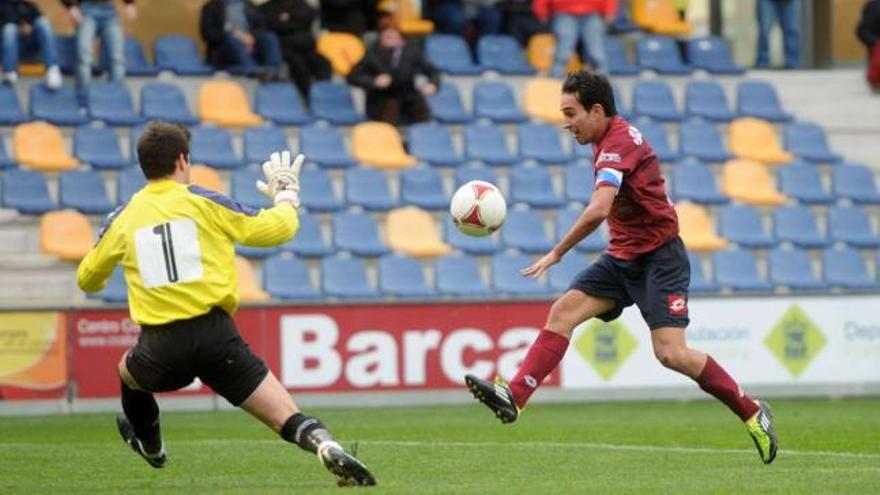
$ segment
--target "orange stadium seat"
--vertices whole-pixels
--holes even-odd
[[[526,82],[524,90],[524,108],[527,114],[534,119],[544,121],[553,124],[560,124],[564,122],[563,115],[559,109],[562,83],[558,79],[544,78],[535,78]]]
[[[768,171],[767,166],[755,161],[746,159],[736,159],[728,161],[724,166],[723,175],[723,182],[724,192],[733,199],[749,204],[759,206],[776,206],[781,205],[786,202],[787,197],[776,189],[772,176]]]
[[[754,118],[741,118],[732,122],[729,131],[729,146],[732,153],[737,157],[749,159],[770,164],[779,164],[791,162],[794,156],[782,148],[774,128],[769,122]]]
[[[527,47],[527,57],[528,63],[540,72],[548,72],[551,68],[553,63],[555,48],[555,38],[553,34],[549,33],[540,33],[530,36]],[[573,53],[565,70],[566,73],[582,68],[582,62],[580,58],[576,53]]]
[[[682,203],[675,206],[679,221],[680,235],[687,248],[694,251],[709,252],[723,249],[728,246],[728,241],[715,233],[710,217],[706,209],[700,206],[688,203]]]
[[[392,13],[399,29],[403,34],[410,35],[424,35],[434,32],[434,22],[422,18],[416,9],[411,0],[381,0],[378,7],[380,11]]]
[[[88,220],[84,215],[73,210],[62,210],[45,213],[42,217],[40,224],[41,249],[43,253],[54,255],[66,261],[80,261],[90,250],[94,241],[90,224]]]
[[[226,190],[223,181],[217,171],[205,165],[198,164],[191,167],[190,183],[207,189],[225,194]]]
[[[199,94],[199,115],[202,121],[228,127],[249,127],[262,123],[262,117],[252,112],[248,97],[244,89],[237,82],[225,80],[212,80],[206,82],[201,86]]]
[[[666,35],[687,35],[691,33],[693,29],[692,23],[681,20],[675,5],[675,0],[634,0],[632,5],[634,22],[640,27],[655,34]]]
[[[353,144],[353,156],[358,161],[377,168],[406,168],[415,165],[416,159],[405,151],[400,135],[395,127],[385,122],[366,122],[355,125],[352,132]]]
[[[361,39],[352,34],[343,32],[328,32],[319,36],[317,43],[317,51],[327,59],[329,60],[335,73],[343,77],[347,76],[350,71],[363,57],[365,53],[365,47]]]
[[[240,256],[235,256],[235,266],[237,275],[239,295],[241,302],[258,302],[267,300],[271,297],[268,293],[262,290],[257,282],[255,273],[248,260]]]
[[[389,247],[396,252],[414,257],[424,258],[442,256],[452,252],[452,248],[441,240],[438,227],[430,213],[417,207],[411,206],[392,210],[387,216],[386,225],[386,236]]]
[[[41,171],[63,171],[77,168],[80,163],[67,152],[61,131],[51,124],[44,122],[34,122],[17,125],[15,129],[13,138],[14,144],[14,153],[16,161],[22,165]]]

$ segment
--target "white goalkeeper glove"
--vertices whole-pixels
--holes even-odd
[[[263,163],[262,167],[267,182],[257,181],[256,186],[258,190],[273,200],[276,205],[282,201],[290,202],[297,209],[300,205],[299,193],[300,187],[298,178],[304,158],[302,154],[297,155],[292,164],[290,151],[272,152],[269,160]]]

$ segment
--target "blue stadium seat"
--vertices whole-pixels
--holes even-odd
[[[849,199],[858,204],[875,204],[880,203],[880,198],[875,181],[874,174],[865,166],[854,164],[845,164],[834,167],[833,171],[833,189],[835,194],[839,197]]]
[[[784,206],[774,209],[773,214],[775,232],[778,239],[783,242],[788,241],[799,247],[808,248],[819,248],[826,247],[829,243],[828,238],[819,232],[815,216],[806,206]]]
[[[336,257],[328,257],[321,260],[321,269],[323,292],[328,296],[344,299],[372,299],[379,297],[379,292],[369,284],[365,266],[359,259]]]
[[[198,120],[189,109],[183,92],[173,83],[151,82],[141,87],[140,99],[142,115],[145,120],[162,120],[187,125],[197,125]]]
[[[733,61],[729,46],[724,39],[716,36],[708,36],[699,38],[691,38],[687,43],[687,56],[690,63],[697,69],[703,69],[713,74],[720,75],[739,75],[745,72],[744,68],[736,65]]]
[[[128,301],[127,284],[124,277],[124,272],[122,266],[116,266],[110,276],[104,288],[100,292],[87,294],[88,298],[101,300],[110,303],[124,303]]]
[[[687,83],[685,91],[685,111],[690,116],[705,118],[711,121],[720,122],[729,122],[734,118],[734,114],[730,109],[724,90],[718,82],[713,80],[694,80]]]
[[[505,35],[482,35],[477,42],[477,56],[479,64],[489,70],[494,70],[503,75],[531,75],[536,72],[526,61],[523,51],[519,44],[513,37]]]
[[[626,120],[629,120],[633,117],[632,112],[624,100],[622,91],[618,83],[612,83],[612,88],[617,114]],[[589,145],[586,147],[591,148]]]
[[[720,286],[709,277],[704,270],[702,259],[699,255],[693,252],[688,252],[691,278],[690,277],[689,293],[716,293],[720,291]]]
[[[2,134],[0,136],[0,170],[8,168],[14,168],[18,165],[13,158],[7,153]]]
[[[510,203],[525,203],[535,208],[556,208],[566,203],[555,190],[550,174],[546,169],[541,167],[529,167],[520,165],[512,168],[510,174]]]
[[[591,198],[594,185],[594,172],[592,164],[579,161],[574,161],[565,167],[563,179],[564,184],[565,198],[570,201],[588,204]]]
[[[635,83],[633,90],[633,113],[639,116],[644,116],[666,122],[673,122],[682,120],[682,114],[677,108],[673,94],[668,84],[661,80],[640,80]]]
[[[720,235],[741,246],[752,248],[766,248],[776,245],[776,240],[766,232],[757,209],[748,205],[729,205],[721,209],[718,214],[718,229]]]
[[[122,126],[131,126],[142,122],[142,117],[135,111],[132,97],[126,85],[118,82],[92,82],[89,86],[87,92],[88,109],[90,116],[93,120],[103,120],[107,125]]]
[[[672,190],[672,196],[675,201],[686,200],[702,204],[726,204],[730,199],[720,192],[717,187],[714,175],[710,168],[697,160],[689,159],[678,163],[671,168]]]
[[[481,81],[474,86],[473,93],[474,108],[476,117],[481,118],[487,118],[499,123],[514,123],[526,121],[527,117],[520,109],[512,90],[505,82],[497,81]]]
[[[579,144],[572,136],[571,142],[571,146],[573,150],[573,156],[576,161],[586,161],[591,167],[593,162],[593,153],[592,144],[590,143],[583,145]]]
[[[212,126],[198,126],[190,129],[192,136],[190,161],[194,164],[204,164],[214,168],[223,169],[235,169],[241,167],[243,162],[234,152],[230,132],[224,128]]]
[[[287,137],[282,129],[274,126],[259,126],[247,128],[243,133],[244,149],[245,162],[249,164],[261,164],[270,158],[271,153],[291,149],[287,141]]]
[[[264,118],[282,126],[293,125],[298,126],[310,123],[313,119],[306,109],[299,93],[290,83],[285,82],[261,83],[256,90],[254,108],[256,112]]]
[[[487,255],[496,253],[501,250],[501,246],[498,241],[499,235],[492,235],[481,237],[476,237],[468,236],[460,232],[455,226],[451,217],[447,215],[444,220],[444,234],[445,242],[456,249],[472,255]]]
[[[159,69],[147,60],[143,47],[137,39],[131,36],[126,36],[124,46],[125,74],[128,76],[152,77],[158,75]],[[109,49],[107,44],[101,43],[100,57],[98,65],[102,72],[109,72],[111,65]]]
[[[636,47],[637,62],[640,66],[654,71],[660,74],[677,75],[689,75],[693,71],[692,67],[683,63],[680,53],[673,39],[665,36],[645,36],[638,39]]]
[[[563,293],[568,289],[575,276],[583,270],[590,266],[590,261],[584,256],[580,254],[570,252],[561,259],[559,263],[550,267],[548,271],[548,285],[550,290],[557,293]]]
[[[435,33],[427,36],[425,47],[425,53],[429,61],[440,71],[453,75],[476,75],[482,73],[483,69],[472,61],[470,49],[461,36]]]
[[[0,125],[15,125],[29,120],[23,112],[14,87],[5,84],[0,86]]]
[[[300,175],[300,197],[302,204],[307,210],[317,212],[332,212],[340,210],[345,206],[341,200],[337,197],[332,180],[326,172],[320,169],[316,170],[304,169]]]
[[[480,275],[480,268],[477,259],[465,254],[455,254],[437,258],[435,262],[435,277],[437,290],[442,294],[460,297],[487,297],[492,295],[492,290],[487,287]]]
[[[315,162],[326,168],[347,168],[354,165],[355,161],[351,156],[339,131],[334,127],[313,125],[300,129],[299,137],[300,150],[309,162]]]
[[[307,213],[300,212],[298,216],[299,220],[299,228],[295,237],[282,246],[286,250],[288,250],[301,257],[320,257],[327,256],[335,252],[332,240],[329,243],[324,241],[321,224],[315,216]]]
[[[773,287],[770,283],[760,277],[758,273],[757,262],[753,254],[747,251],[735,249],[714,252],[714,265],[717,283],[721,286],[736,291],[749,291],[762,292],[771,291]]]
[[[440,210],[448,208],[450,198],[444,189],[441,175],[434,169],[426,167],[404,169],[400,175],[400,197],[403,205],[414,205],[427,210]]]
[[[388,210],[399,205],[399,201],[392,196],[387,179],[382,171],[375,169],[363,167],[348,169],[345,174],[345,195],[349,204],[363,207],[368,210]]]
[[[492,286],[499,293],[522,297],[533,296],[543,296],[548,294],[548,290],[536,279],[521,275],[520,270],[532,264],[531,260],[528,256],[521,254],[502,253],[493,256],[491,263],[492,267]]]
[[[880,247],[880,238],[875,234],[868,216],[862,207],[833,207],[828,210],[828,225],[829,235],[832,241],[843,242],[858,248],[875,248]]]
[[[36,120],[44,120],[55,125],[66,126],[82,125],[88,123],[89,119],[84,109],[80,108],[76,93],[72,87],[65,85],[56,90],[51,90],[42,83],[31,85],[29,96],[30,115]]]
[[[64,75],[74,75],[76,70],[77,62],[77,50],[75,37],[70,35],[56,35],[55,37],[57,64]]]
[[[339,250],[348,251],[357,256],[380,256],[390,251],[380,236],[376,221],[367,213],[342,212],[333,216],[333,235],[336,246]]]
[[[712,163],[724,162],[732,158],[725,146],[718,130],[714,125],[698,119],[693,119],[679,125],[679,147],[682,155],[694,157]]]
[[[436,295],[436,291],[427,284],[420,261],[412,257],[390,254],[380,258],[378,265],[379,290],[386,295],[404,298],[425,298]]]
[[[102,177],[98,172],[87,170],[74,170],[61,173],[59,179],[59,203],[61,208],[73,208],[85,214],[107,214],[115,208],[110,200]]]
[[[784,130],[784,140],[786,149],[790,152],[802,158],[811,162],[824,163],[834,163],[840,161],[841,157],[830,150],[824,130],[818,124],[799,122],[786,124]]]
[[[273,207],[273,203],[270,199],[256,189],[255,184],[257,180],[266,180],[260,167],[256,166],[251,166],[236,170],[231,174],[230,181],[230,195],[233,200],[237,201],[247,207],[257,209]]]
[[[569,161],[572,157],[571,153],[565,151],[562,146],[560,128],[544,123],[533,123],[519,124],[517,131],[520,153],[523,159],[533,159],[544,164],[560,164]]]
[[[21,169],[13,169],[4,172],[0,177],[2,179],[3,203],[5,207],[14,209],[24,214],[41,214],[56,209],[56,205],[49,195],[48,187],[44,175],[36,171]]]
[[[668,136],[663,124],[642,118],[637,121],[635,125],[654,151],[658,159],[663,163],[675,162],[680,158],[680,154],[671,147]]]
[[[312,285],[308,267],[302,260],[295,258],[290,258],[279,255],[265,259],[263,266],[263,288],[275,298],[296,300],[307,299],[315,299],[321,297],[321,293]]]
[[[355,111],[354,103],[348,87],[343,84],[329,81],[316,81],[309,89],[309,103],[313,116],[318,119],[323,119],[334,125],[353,125],[363,120],[362,116]]]
[[[544,222],[538,214],[531,210],[509,210],[503,228],[500,229],[503,242],[508,247],[515,248],[527,253],[546,253],[555,246],[545,231]]]
[[[460,93],[456,85],[452,83],[441,83],[437,93],[427,99],[433,117],[441,123],[448,124],[465,124],[473,121],[473,116],[465,110],[462,102]]]
[[[799,202],[811,204],[829,204],[835,201],[835,197],[823,187],[820,170],[815,166],[803,163],[792,163],[779,168],[778,176],[779,188],[786,196],[797,199]]]
[[[555,238],[557,242],[564,236],[583,212],[583,209],[560,208],[555,215]],[[578,251],[587,252],[602,252],[608,247],[609,239],[605,228],[601,226],[575,246]]]
[[[132,161],[124,157],[116,134],[113,129],[81,126],[75,130],[73,147],[75,156],[80,162],[89,164],[93,169],[119,169],[126,168],[132,165]]]
[[[456,190],[462,185],[473,180],[479,180],[498,185],[498,178],[494,170],[484,166],[469,166],[457,169],[455,173],[455,188]]]
[[[743,117],[754,117],[774,122],[786,122],[792,119],[791,115],[783,110],[775,89],[770,83],[762,81],[742,81],[737,88],[737,115]]]
[[[507,139],[502,129],[495,124],[481,123],[467,125],[464,134],[466,156],[470,159],[482,161],[491,165],[509,165],[516,161],[517,157],[512,154],[508,146]]]
[[[768,269],[770,281],[777,286],[786,286],[792,290],[803,291],[823,290],[828,288],[827,284],[817,278],[814,274],[811,260],[807,252],[799,249],[783,250],[778,248],[770,251],[768,262]]]
[[[146,185],[146,180],[140,167],[132,167],[120,171],[117,176],[117,204],[127,203],[133,195]]]
[[[463,157],[455,150],[449,130],[444,126],[434,123],[418,123],[410,126],[408,133],[408,148],[410,153],[420,161],[439,167],[460,165],[463,161]]]
[[[630,60],[623,45],[617,36],[606,36],[604,44],[606,59],[608,63],[608,71],[611,76],[634,76],[640,73],[641,69]]]
[[[168,70],[182,76],[206,76],[213,73],[213,68],[204,62],[194,39],[185,36],[172,35],[157,37],[154,42],[155,65],[161,70]]]
[[[832,286],[848,289],[874,289],[878,287],[877,282],[870,276],[865,259],[859,251],[848,248],[828,249],[824,251],[822,256],[824,277],[826,282]]]

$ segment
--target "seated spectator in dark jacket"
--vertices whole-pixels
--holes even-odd
[[[271,0],[260,7],[265,19],[267,27],[276,34],[279,38],[284,59],[288,66],[290,79],[294,82],[304,98],[308,97],[309,89],[313,80],[328,80],[331,76],[331,67],[329,62],[316,51],[316,42],[312,29],[312,24],[318,13],[316,9],[307,4],[305,0]]]
[[[500,4],[500,8],[503,14],[502,32],[509,35],[513,36],[523,47],[527,46],[528,42],[532,35],[539,33],[545,33],[549,31],[547,24],[538,20],[532,9],[532,0],[502,0]]]
[[[218,69],[234,66],[247,75],[257,75],[270,79],[276,77],[282,63],[282,54],[279,41],[276,34],[266,29],[265,21],[261,12],[250,0],[211,0],[202,7],[200,22],[201,35],[207,46],[207,61]],[[260,68],[258,63],[265,67]]]
[[[428,0],[425,4],[428,16],[434,23],[438,32],[465,36],[471,39],[478,38],[484,35],[500,33],[502,25],[502,11],[499,7],[499,0]]]
[[[366,92],[366,114],[372,120],[380,120],[394,125],[421,122],[430,120],[430,111],[425,98],[436,93],[439,82],[439,71],[427,61],[419,45],[408,42],[395,27],[387,27],[379,33],[379,39],[369,46],[364,57],[350,72],[347,79],[350,84],[364,88]]]
[[[320,7],[321,29],[333,32],[348,32],[360,37],[375,26],[378,15],[378,0],[320,0]]]
[[[0,26],[2,26],[2,42],[3,50],[2,61],[5,83],[14,84],[18,81],[18,64],[20,58],[33,58],[38,54],[42,54],[42,61],[46,68],[46,83],[49,88],[57,90],[63,83],[61,73],[57,63],[57,59],[54,35],[52,28],[47,18],[43,16],[37,6],[30,1],[22,0],[0,0]]]

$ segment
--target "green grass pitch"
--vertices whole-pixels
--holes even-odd
[[[278,439],[266,428],[242,412],[164,413],[163,428],[170,461],[163,471],[150,468],[121,442],[115,429],[113,413],[23,418],[0,418],[0,494],[87,494],[103,493],[214,494],[369,493],[457,494],[708,493],[880,493],[880,399],[841,401],[771,401],[782,448],[774,465],[762,465],[744,428],[726,408],[713,402],[532,405],[514,425],[501,425],[482,405],[381,409],[309,410],[327,423],[344,444],[359,439],[359,456],[374,470],[380,485],[374,488],[339,488],[313,457]]]

